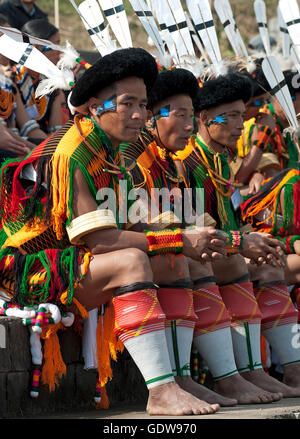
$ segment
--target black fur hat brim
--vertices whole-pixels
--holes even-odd
[[[238,100],[242,100],[245,103],[249,101],[252,97],[253,88],[251,80],[244,75],[236,73],[230,73],[230,74],[219,76],[213,79],[204,82],[203,87],[199,88],[196,98],[194,100],[194,107],[196,112],[197,112],[224,104],[234,102]]]
[[[300,76],[298,72],[299,71],[295,72],[290,70],[287,70],[283,72],[285,79],[286,83],[288,86],[291,96],[295,96],[296,93],[300,93]]]
[[[151,90],[148,96],[148,108],[152,109],[154,105],[172,96],[180,94],[185,94],[190,96],[193,101],[199,89],[199,85],[197,80],[195,76],[189,71],[180,67],[175,69],[161,72],[158,76],[156,81]]]
[[[78,107],[86,103],[91,97],[96,95],[101,90],[119,80],[133,76],[143,79],[148,92],[153,85],[158,75],[158,69],[154,57],[145,50],[141,48],[128,48],[117,50],[101,58],[93,64],[93,66],[86,70],[72,89],[72,94],[70,100],[71,106]]]

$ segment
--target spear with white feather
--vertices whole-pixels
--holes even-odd
[[[211,10],[210,5],[208,0],[187,0],[186,3],[190,14],[193,18],[195,25],[197,31],[201,39],[209,57],[213,65],[212,67],[215,75],[218,75],[225,72],[216,32]]]
[[[264,0],[255,0],[254,5],[254,9],[257,22],[258,23],[259,31],[263,44],[266,53],[268,57],[271,53],[270,39],[269,34],[267,21],[266,6]]]
[[[299,131],[299,125],[290,92],[285,80],[284,75],[282,71],[278,62],[274,56],[267,56],[262,63],[262,69],[264,74],[270,85],[271,89],[271,94],[275,95],[279,102],[287,118],[290,127],[284,130],[284,134],[288,132],[292,136],[297,148],[298,152],[298,159],[300,162],[300,148],[298,138],[297,140],[296,135]]]
[[[163,56],[166,54],[163,41],[161,37],[151,10],[145,1],[146,0],[129,0],[135,12],[142,24],[145,30],[155,45],[160,54]]]
[[[289,54],[290,54],[290,49],[291,43],[289,33],[285,22],[282,15],[280,7],[278,6],[277,10],[278,16],[278,20],[282,44],[282,50],[284,58],[288,58]]]
[[[122,48],[128,48],[133,46],[127,17],[124,6],[122,0],[98,0],[104,14],[110,25],[112,31],[117,39],[119,43]]]

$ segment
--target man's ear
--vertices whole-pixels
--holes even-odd
[[[95,98],[96,97],[91,97],[88,101],[86,105],[87,105],[89,113],[95,117],[96,115],[97,109],[99,105],[99,99]]]
[[[146,128],[153,128],[153,119],[152,121],[153,112],[151,110],[147,109],[147,118],[146,125],[145,123]]]
[[[207,124],[209,119],[207,110],[202,110],[199,114],[199,119],[201,123],[206,124]]]

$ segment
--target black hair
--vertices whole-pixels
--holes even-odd
[[[199,87],[198,81],[194,75],[189,71],[185,69],[181,68],[175,69],[161,72],[158,76],[157,79],[148,96],[148,108],[152,109],[155,104],[177,94],[186,94],[190,96],[193,101],[198,91]]]
[[[157,78],[158,72],[157,65],[155,59],[145,50],[141,48],[128,48],[117,50],[97,60],[90,68],[86,70],[76,83],[72,91],[70,101],[73,106],[77,107],[87,102],[91,97],[96,95],[101,90],[115,83],[117,81],[132,76],[138,77],[143,79],[148,93]]]
[[[230,73],[226,75],[221,75],[213,79],[204,82],[203,86],[199,88],[196,98],[194,100],[194,107],[196,112],[199,112],[205,109],[218,106],[226,103],[230,103],[241,99],[246,104],[252,97],[253,88],[251,80],[245,75],[238,73]]]
[[[47,20],[45,19],[35,19],[29,21],[23,25],[21,31],[35,37],[48,40],[55,34],[60,31],[57,28]]]

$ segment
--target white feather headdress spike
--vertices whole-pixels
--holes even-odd
[[[228,14],[225,8],[225,5],[223,0],[215,0],[214,3],[214,7],[217,14],[223,26],[223,28],[230,43],[234,51],[236,56],[241,56],[240,48],[238,43],[236,40],[236,36],[233,24],[231,20],[231,18]]]
[[[161,38],[166,45],[173,62],[178,63],[179,61],[179,57],[176,46],[168,29],[165,21],[165,17],[164,10],[165,4],[159,0],[151,0],[151,10],[153,14],[156,18],[159,24]],[[166,67],[165,62],[168,62],[168,59],[164,60],[160,54],[160,59],[162,63]]]
[[[284,76],[279,64],[274,56],[268,56],[263,60],[262,64],[262,68],[265,76],[269,83],[272,90],[271,93],[276,96],[281,106],[285,113],[290,126],[295,131],[298,127],[298,122],[290,92],[285,80]]]
[[[187,0],[186,2],[190,14],[194,21],[196,29],[198,33],[210,59],[212,64],[214,65],[215,73],[222,71],[222,59],[217,36],[209,2],[208,0]]]
[[[164,56],[165,54],[164,44],[160,34],[158,28],[151,10],[145,1],[146,0],[129,0],[135,12],[142,24],[145,30],[161,55]]]
[[[48,40],[32,36],[17,29],[0,26],[0,31],[4,34],[18,42],[23,43],[27,43],[45,46],[49,47],[54,50],[63,52],[64,50],[63,46],[57,45]]]
[[[122,48],[128,48],[133,46],[127,17],[124,6],[122,0],[98,0],[102,10],[106,18],[110,25],[112,31],[117,39],[119,43]]]
[[[209,62],[205,52],[204,46],[203,46],[199,37],[196,31],[194,23],[192,19],[189,15],[187,11],[185,11],[185,13],[186,19],[191,36],[192,39],[198,48],[206,64],[209,64]]]
[[[59,89],[70,90],[74,82],[74,74],[69,70],[61,70],[54,64],[41,52],[29,43],[24,43],[18,42],[6,35],[2,35],[0,38],[0,53],[9,59],[34,71],[46,77],[47,84],[45,83],[45,89],[39,86],[36,95],[46,94],[51,92],[55,89]],[[42,91],[43,93],[37,94]]]
[[[278,14],[278,20],[281,38],[283,56],[286,58],[289,56],[291,43],[290,37],[286,24],[284,20],[281,12],[281,8],[278,6],[277,10]]]
[[[163,13],[165,18],[165,23],[170,34],[176,46],[177,52],[180,61],[180,57],[187,55],[195,56],[193,45],[186,19],[180,0],[165,0],[165,2],[162,2]]]
[[[294,45],[300,47],[300,14],[298,5],[296,0],[279,0],[279,6],[283,19],[285,22],[291,39]]]
[[[255,0],[254,5],[254,9],[257,22],[258,23],[259,31],[263,44],[266,53],[268,57],[271,53],[270,39],[269,34],[267,21],[266,6],[264,0]]]
[[[116,41],[113,41],[110,36],[107,23],[105,21],[99,6],[97,0],[86,0],[81,3],[78,8],[74,0],[69,0],[77,12],[81,19],[93,43],[101,56],[112,52],[117,49]]]

